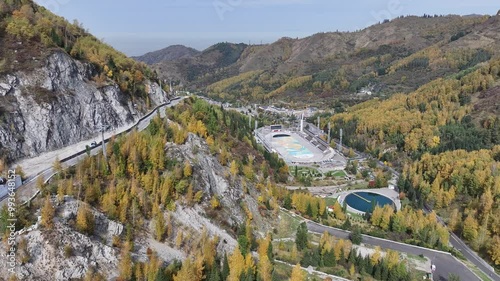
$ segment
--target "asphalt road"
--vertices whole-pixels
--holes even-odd
[[[500,281],[500,275],[496,274],[493,268],[488,264],[481,258],[471,249],[455,234],[450,232],[450,241],[454,248],[458,249],[464,256],[468,260],[473,263],[486,274],[490,277],[489,278],[495,281]]]
[[[414,255],[419,255],[421,254],[429,258],[436,267],[433,278],[434,280],[441,281],[447,280],[450,273],[458,275],[464,281],[468,281],[481,280],[462,263],[448,253],[433,250],[400,243],[370,236],[363,235],[363,243],[374,246],[379,246],[383,249],[389,249]],[[314,222],[309,221],[307,222],[308,230],[317,233],[322,233],[326,231],[335,236],[340,238],[347,239],[349,238],[349,232],[342,230],[321,225]]]

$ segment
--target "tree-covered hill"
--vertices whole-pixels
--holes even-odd
[[[500,265],[499,253],[500,235],[498,227],[500,188],[500,177],[497,169],[500,164],[500,117],[495,106],[485,105],[481,98],[495,97],[500,79],[500,59],[494,58],[462,75],[435,80],[407,95],[399,94],[385,100],[376,99],[348,108],[346,112],[332,116],[331,120],[334,124],[333,136],[338,137],[339,128],[344,128],[344,139],[349,145],[402,168],[403,173],[398,186],[404,197],[408,197],[416,206],[423,207],[426,203],[444,217],[450,229],[461,235],[473,248],[495,265]]]
[[[496,46],[500,41],[498,16],[434,16],[424,15],[423,17],[411,16],[403,17],[377,24],[357,32],[336,32],[320,33],[301,39],[283,38],[269,45],[231,45],[243,47],[241,51],[226,53],[224,60],[227,64],[220,64],[221,57],[212,55],[210,51],[223,46],[219,44],[192,58],[170,62],[164,62],[154,66],[163,77],[173,78],[191,90],[198,90],[214,98],[245,101],[280,100],[305,101],[313,102],[327,99],[334,102],[340,100],[350,104],[371,98],[373,95],[354,95],[362,89],[367,89],[375,95],[386,96],[401,92],[408,93],[437,78],[452,75],[462,75],[481,63],[487,61],[498,53]],[[197,72],[200,66],[207,63],[211,65],[210,72],[205,71]]]
[[[168,47],[154,52],[150,52],[141,56],[133,57],[136,60],[144,62],[148,64],[153,64],[161,62],[179,60],[177,59],[189,58],[201,53],[197,50],[181,45],[173,45]]]

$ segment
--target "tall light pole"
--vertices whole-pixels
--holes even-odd
[[[101,125],[97,127],[101,134],[102,142],[102,148],[103,156],[105,161],[106,167],[108,164],[106,152],[105,142],[104,133],[109,127],[108,125]]]
[[[342,152],[342,144],[343,134],[343,130],[341,127],[340,132],[340,138],[339,149],[338,147],[339,152]]]
[[[328,144],[330,144],[331,139],[330,135],[331,137],[331,124],[329,121],[328,126],[328,136],[327,141],[328,139]]]

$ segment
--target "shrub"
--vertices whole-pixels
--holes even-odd
[[[64,248],[64,256],[65,258],[69,258],[69,257],[73,256],[73,249],[70,245],[66,245]]]

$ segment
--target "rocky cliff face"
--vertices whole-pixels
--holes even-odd
[[[140,109],[144,107],[145,102],[139,98],[134,99],[128,94],[123,93],[116,84],[109,82],[103,86],[96,83],[91,80],[96,74],[95,68],[90,64],[77,61],[60,50],[47,57],[43,67],[34,71],[13,73],[0,76],[0,156],[5,156],[10,160],[26,157],[33,157],[42,152],[53,150],[85,139],[97,133],[96,127],[102,124],[106,124],[114,128],[124,125],[137,119],[141,114]],[[157,84],[146,81],[146,88],[149,92],[149,97],[152,104],[160,104],[166,102],[166,95]]]
[[[18,263],[16,269],[17,277],[21,280],[71,280],[84,278],[89,269],[105,272],[107,277],[112,279],[118,277],[118,267],[120,251],[118,248],[111,246],[111,240],[114,235],[119,236],[123,230],[123,225],[108,219],[100,212],[92,210],[96,223],[96,233],[92,238],[76,231],[70,225],[74,224],[78,207],[78,201],[67,198],[67,202],[58,207],[60,215],[55,221],[55,226],[53,230],[41,229],[38,223],[20,232],[18,242],[25,241],[25,249],[20,249],[19,254],[24,259],[24,263]],[[0,276],[0,280],[6,280],[10,277],[5,270]],[[6,255],[1,249],[0,256]]]

